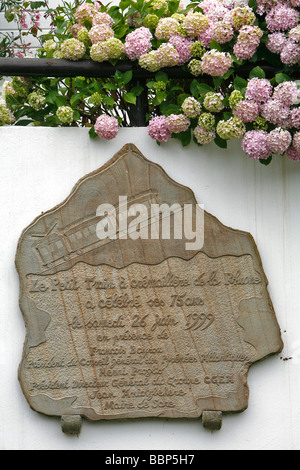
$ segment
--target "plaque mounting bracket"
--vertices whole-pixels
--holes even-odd
[[[79,415],[65,415],[61,416],[61,424],[62,432],[69,435],[79,435],[81,430],[82,424],[82,417]]]
[[[204,427],[204,428],[208,429],[212,431],[216,430],[220,430],[222,426],[222,412],[220,411],[203,411],[202,416],[202,423]]]

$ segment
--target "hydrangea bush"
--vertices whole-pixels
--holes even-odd
[[[48,2],[18,2],[31,8],[43,4],[48,7],[46,14],[52,18],[52,31],[46,35],[40,30],[40,42],[39,57],[77,61],[88,59],[100,63],[109,61],[116,66],[116,74],[108,79],[92,79],[81,77],[61,79],[39,78],[27,79],[20,77],[5,83],[0,109],[0,124],[5,125],[90,126],[90,137],[112,139],[117,135],[119,126],[130,126],[130,114],[138,96],[144,92],[144,87],[135,85],[131,71],[121,73],[118,69],[119,61],[132,63],[148,71],[150,76],[145,83],[148,102],[148,134],[160,144],[174,137],[186,147],[191,141],[200,146],[214,143],[225,149],[229,139],[240,139],[242,149],[248,156],[265,164],[270,163],[273,155],[281,155],[300,162],[300,91],[295,80],[299,77],[300,47],[300,0],[204,0],[181,3],[177,0],[121,0],[118,5],[104,5],[98,1],[76,1],[53,10],[49,8]],[[169,70],[174,67],[181,68],[186,75],[184,79],[171,78]]]

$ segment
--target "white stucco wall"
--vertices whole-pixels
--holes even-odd
[[[16,128],[3,126],[0,130],[0,189],[2,221],[0,235],[0,377],[0,450],[76,449],[134,450],[145,449],[167,450],[172,449],[243,449],[300,449],[300,403],[299,399],[300,381],[300,225],[299,214],[300,192],[300,165],[277,156],[268,168],[251,160],[240,150],[239,142],[230,142],[228,150],[220,150],[213,144],[200,149],[193,144],[184,150],[176,140],[159,146],[149,138],[145,129],[121,129],[117,138],[112,141],[90,140],[87,129]],[[206,210],[218,217],[221,222],[234,228],[250,232],[256,241],[269,282],[269,291],[281,329],[285,346],[283,352],[254,365],[250,370],[248,381],[250,389],[249,408],[241,414],[225,415],[221,431],[211,433],[203,428],[200,420],[140,420],[117,422],[90,422],[84,419],[82,431],[79,438],[67,436],[62,433],[59,419],[45,416],[30,409],[18,383],[17,370],[21,357],[25,333],[25,328],[18,304],[19,285],[14,260],[18,239],[23,229],[31,223],[36,216],[62,202],[68,195],[79,178],[101,166],[125,144],[133,142],[146,157],[160,164],[172,178],[193,190],[199,203],[204,204]],[[293,357],[285,362],[279,357]]]

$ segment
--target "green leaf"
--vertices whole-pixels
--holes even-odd
[[[203,95],[204,95],[209,92],[215,92],[215,91],[212,87],[205,83],[200,83],[196,80],[193,80],[191,84],[190,89],[192,94],[196,99],[200,94]]]
[[[180,5],[180,0],[169,0],[168,5],[168,9],[171,15],[177,12],[178,11],[179,3]]]
[[[126,34],[127,33],[129,28],[127,27],[129,26],[125,26],[123,25],[121,26],[117,28],[116,27],[115,33],[115,37],[117,37],[119,39],[123,38]]]
[[[161,72],[161,71],[157,73],[156,72],[155,79],[157,81],[163,81],[164,83],[168,83],[169,79],[167,74],[165,72]]]
[[[136,96],[138,96],[143,92],[144,88],[145,87],[140,86],[136,86],[130,89],[130,93],[132,93]]]
[[[214,49],[218,51],[218,52],[222,52],[222,49],[220,45],[217,41],[213,40],[211,40],[210,43],[210,49]]]
[[[95,131],[94,126],[90,128],[89,133],[90,137],[94,139],[98,137],[97,133]]]
[[[126,84],[130,82],[132,78],[133,74],[132,70],[128,70],[130,71],[126,71],[123,75],[123,80],[124,84]]]
[[[155,99],[154,98],[153,102],[155,105],[159,105],[166,99],[167,95],[168,94],[164,91],[157,91]]]
[[[72,107],[77,105],[80,100],[84,97],[85,97],[87,96],[83,93],[77,93],[73,95],[70,100],[70,103]]]
[[[21,121],[17,121],[15,124],[15,126],[26,126],[30,124],[32,124],[33,121],[31,120],[19,120]]]
[[[254,78],[258,78],[261,79],[265,78],[265,71],[258,66],[254,68],[253,68],[250,73],[249,76],[250,79]]]
[[[278,73],[275,75],[275,79],[277,83],[278,84],[282,83],[286,81],[290,81],[292,79],[289,76],[283,73]]]
[[[176,134],[176,138],[178,138],[181,142],[183,147],[188,146],[191,141],[191,131],[189,128],[187,131]]]
[[[135,105],[136,103],[136,97],[133,93],[129,92],[124,94],[124,100],[127,102]]]
[[[167,103],[162,103],[161,107],[161,111],[163,115],[168,116],[171,114],[179,114],[181,111],[181,106],[175,104],[170,102],[165,102]]]
[[[267,159],[259,159],[259,162],[264,165],[266,166],[270,164],[272,160],[272,155]]]
[[[81,117],[79,112],[76,110],[75,109],[73,116],[73,120],[75,121],[79,121]]]
[[[213,77],[214,88],[215,87],[217,89],[219,89],[223,80],[223,77]]]
[[[6,21],[10,23],[11,22],[14,20],[14,13],[9,10],[5,12],[5,17]]]
[[[249,0],[248,5],[249,7],[253,9],[254,7],[256,10],[257,4],[255,0],[254,0]]]
[[[47,6],[45,4],[45,2],[41,1],[37,1],[35,2],[31,2],[30,5],[31,9],[38,9],[42,7],[43,7]]]
[[[240,91],[242,92],[247,86],[247,80],[242,78],[238,76],[236,76],[233,83],[235,89]]]
[[[156,82],[152,81],[150,81],[146,84],[147,88],[152,89],[154,89],[154,83]]]
[[[198,88],[198,84],[197,80],[193,80],[191,83],[190,88],[191,94],[192,92],[193,97],[198,98],[198,97],[200,93],[199,89]]]
[[[181,94],[177,97],[177,103],[181,108],[182,103],[183,105],[184,100],[190,96],[189,94],[183,94],[185,93]]]
[[[117,85],[114,83],[105,83],[104,85],[103,83],[103,88],[107,90],[114,90],[118,89],[118,85]]]
[[[228,148],[227,147],[227,141],[223,139],[217,135],[215,139],[214,140],[215,144],[221,148],[224,149]]]
[[[103,94],[102,101],[104,105],[105,103],[105,105],[113,107],[115,103],[115,101],[112,97],[104,95]]]
[[[68,106],[68,103],[65,97],[61,96],[57,96],[55,99],[55,102],[56,106],[60,107],[61,106]]]

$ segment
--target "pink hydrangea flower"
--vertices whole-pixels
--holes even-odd
[[[240,60],[245,60],[250,58],[255,54],[256,50],[260,43],[260,40],[263,34],[263,31],[259,27],[250,25],[246,25],[241,28],[239,32],[238,38],[233,50],[236,57]]]
[[[151,119],[148,125],[148,133],[151,138],[158,141],[159,142],[164,142],[168,141],[171,137],[172,132],[170,130],[168,126],[166,117],[164,116],[158,116]]]
[[[286,46],[287,42],[287,38],[285,33],[280,32],[277,32],[273,33],[268,36],[268,40],[266,44],[266,46],[270,51],[271,52],[276,54],[280,54],[284,47]]]
[[[202,145],[206,145],[210,143],[215,139],[216,135],[214,130],[207,130],[199,125],[197,126],[196,126],[193,132],[194,135],[198,143]]]
[[[182,26],[187,32],[190,37],[196,37],[208,28],[210,23],[207,17],[201,13],[197,12],[194,13],[190,10],[186,16],[185,15],[184,19],[182,23]]]
[[[227,23],[224,21],[218,21],[218,22],[212,24],[212,38],[217,42],[220,44],[223,44],[228,42],[232,39],[234,35],[234,31],[232,27],[229,23]]]
[[[282,127],[289,127],[290,123],[290,107],[283,105],[283,103],[275,99],[271,99],[261,107],[261,115],[268,121],[275,125]]]
[[[231,66],[233,61],[229,53],[221,52],[214,49],[208,51],[202,56],[201,63],[202,72],[209,75],[214,76],[222,76],[228,71]]]
[[[112,17],[108,14],[104,12],[97,12],[93,18],[93,25],[102,24],[107,24],[111,27],[114,23],[114,21]]]
[[[291,143],[292,139],[292,137],[289,131],[280,128],[276,128],[269,133],[269,145],[272,153],[278,154],[281,155],[287,150]]]
[[[168,18],[160,18],[160,19],[155,30],[155,37],[158,39],[167,39],[174,35],[178,32],[179,24],[179,23],[176,19],[167,17]]]
[[[114,117],[103,114],[97,118],[96,122],[94,126],[95,131],[99,137],[104,139],[106,140],[110,140],[116,137],[117,134],[119,129],[118,120]]]
[[[288,148],[286,152],[286,157],[290,159],[291,160],[296,161],[300,161],[300,152],[299,152],[292,146]]]
[[[277,5],[268,12],[265,18],[268,30],[272,32],[277,31],[285,31],[292,28],[296,27],[298,23],[299,19],[299,15],[298,11],[291,7],[287,4],[282,3],[278,3]]]
[[[275,99],[279,100],[281,102],[286,106],[291,106],[297,103],[300,99],[300,91],[297,87],[296,83],[292,81],[288,81],[281,83],[274,88],[274,90],[272,98]]]
[[[290,114],[290,118],[291,126],[297,128],[295,129],[300,129],[300,108],[295,108],[291,110]]]
[[[222,20],[228,12],[229,10],[221,3],[216,1],[215,5],[210,8],[206,10],[205,15],[208,19],[214,23],[217,23]],[[202,6],[202,2],[201,7],[203,10]]]
[[[206,14],[215,9],[219,7],[220,5],[220,4],[219,0],[203,0],[201,3],[201,8],[205,14]]]
[[[158,64],[163,68],[164,67],[172,67],[178,65],[180,58],[179,60],[179,55],[175,47],[170,43],[166,43],[159,46],[159,47],[156,51],[156,56]]]
[[[288,37],[295,42],[300,42],[300,25],[295,26],[297,27],[291,29],[288,33]]]
[[[280,54],[280,58],[282,62],[286,65],[290,66],[296,64],[300,59],[300,45],[290,40],[288,40],[286,44],[283,48]]]
[[[151,43],[152,35],[149,29],[144,27],[140,27],[127,35],[125,41],[125,46],[124,50],[126,55],[132,60],[139,59],[143,55],[149,52],[152,46]]]
[[[300,132],[296,132],[294,135],[293,140],[293,144],[292,144],[296,151],[300,154]]]
[[[111,27],[107,24],[95,24],[97,25],[93,26],[89,32],[89,37],[92,43],[95,44],[104,40],[115,37],[114,36],[114,32]]]
[[[258,15],[262,15],[266,12],[267,12],[277,4],[277,0],[256,0],[257,4],[257,13]]]
[[[259,113],[259,108],[258,104],[254,101],[250,100],[242,100],[237,103],[233,111],[233,115],[238,118],[242,120],[245,123],[254,121],[258,117]]]
[[[174,114],[170,114],[166,119],[167,125],[169,129],[172,133],[178,133],[183,132],[187,130],[190,124],[190,120],[183,114],[176,115]]]
[[[192,43],[192,41],[188,38],[186,38],[177,34],[175,35],[170,37],[169,42],[170,44],[174,45],[179,57],[178,64],[178,65],[182,65],[186,63],[191,58],[191,54],[190,47]]]
[[[210,47],[210,43],[213,37],[213,25],[214,24],[210,23],[209,27],[198,35],[198,41],[202,42],[205,47],[208,48]]]
[[[90,21],[88,22],[92,23],[94,15],[98,12],[99,6],[96,2],[93,6],[93,4],[87,3],[86,2],[79,6],[78,6],[75,12],[74,16],[77,22],[82,24],[83,26],[85,22],[86,21]]]
[[[258,160],[259,159],[267,159],[271,154],[269,143],[269,137],[267,132],[261,130],[255,131],[257,130],[253,130],[245,133],[244,137],[242,138],[241,145],[243,150],[250,158]]]
[[[249,80],[246,88],[245,97],[258,103],[264,103],[269,100],[273,90],[273,88],[268,79],[260,79],[256,77],[255,77],[250,80]]]

